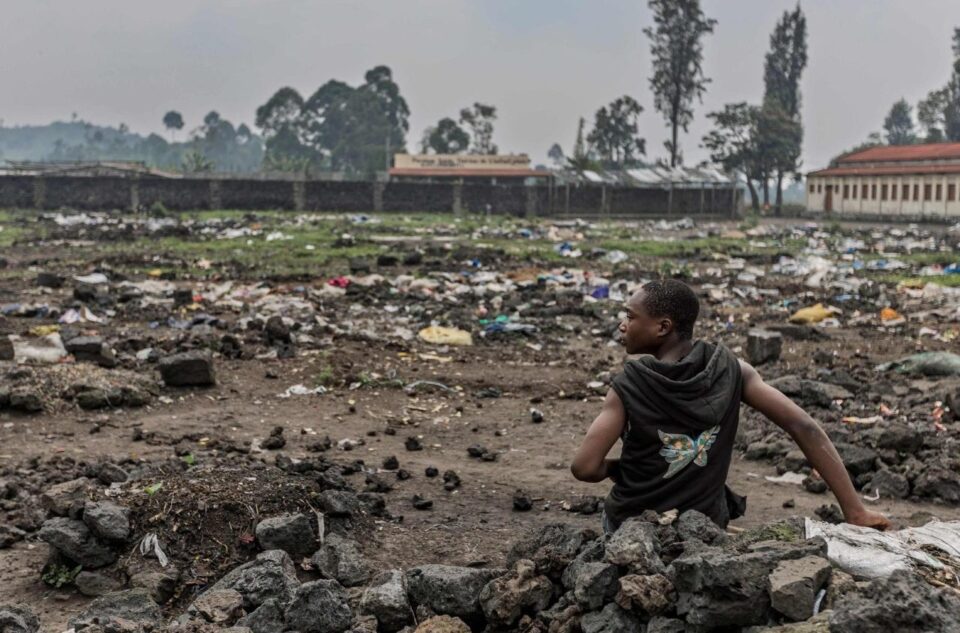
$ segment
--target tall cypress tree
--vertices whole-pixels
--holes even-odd
[[[764,77],[765,90],[762,108],[762,119],[768,123],[761,128],[762,144],[768,149],[767,156],[769,171],[776,180],[776,215],[782,212],[782,185],[785,175],[798,172],[803,134],[800,110],[801,104],[800,80],[807,63],[807,42],[806,19],[798,4],[793,12],[785,12],[775,27],[770,39],[770,49],[765,58]]]
[[[654,95],[654,106],[664,117],[671,130],[671,139],[665,144],[670,153],[670,163],[673,168],[681,161],[679,142],[679,130],[687,131],[693,118],[693,99],[701,99],[710,80],[704,76],[702,66],[703,54],[702,39],[705,34],[713,32],[717,20],[706,18],[700,7],[699,0],[649,0],[649,5],[653,13],[655,28],[645,28],[643,32],[651,39],[651,55],[653,59],[653,74],[649,82]]]

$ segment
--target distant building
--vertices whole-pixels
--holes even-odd
[[[807,210],[850,215],[935,217],[960,216],[960,142],[897,146],[881,146],[847,154],[836,159],[828,168],[807,174]]]
[[[713,188],[728,189],[736,184],[735,180],[718,168],[711,166],[689,167],[671,167],[664,165],[650,165],[640,167],[617,169],[609,169],[600,171],[563,169],[554,172],[557,184],[602,184],[625,187],[690,189]]]
[[[475,184],[509,184],[518,185],[543,183],[551,178],[551,172],[543,170],[531,169],[528,155],[423,155],[395,154],[394,165],[389,171],[390,181],[411,182],[431,182],[448,183],[455,182]]]
[[[104,176],[127,177],[173,178],[181,178],[182,175],[149,167],[144,162],[134,161],[24,161],[8,160],[6,167],[0,167],[0,175],[61,176],[99,177]]]

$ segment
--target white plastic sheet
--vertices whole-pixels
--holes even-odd
[[[924,526],[889,532],[880,532],[876,530],[847,524],[834,525],[806,518],[805,523],[806,538],[822,537],[826,540],[828,549],[827,555],[831,562],[856,577],[869,579],[886,577],[896,571],[919,567],[942,569],[943,564],[919,548],[928,544],[960,560],[960,521],[944,522],[934,521]]]

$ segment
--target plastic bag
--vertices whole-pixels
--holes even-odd
[[[924,526],[891,532],[881,532],[873,529],[847,524],[833,525],[806,518],[805,523],[805,538],[822,537],[827,543],[827,556],[832,563],[856,577],[865,578],[884,578],[896,571],[921,566],[937,569],[944,568],[942,563],[922,550],[921,546],[932,546],[956,558],[960,558],[960,521],[944,522],[934,521]]]
[[[447,345],[468,346],[473,345],[472,337],[469,332],[455,328],[444,327],[440,326],[429,326],[419,331],[418,337],[428,343],[443,345]]]
[[[834,310],[820,303],[797,311],[790,317],[789,322],[797,324],[812,324],[821,322],[830,317],[834,314]]]
[[[886,371],[893,369],[901,373],[917,373],[928,377],[941,376],[951,376],[960,375],[960,355],[949,352],[936,351],[938,352],[927,352],[916,354],[888,363],[877,366],[877,371]]]

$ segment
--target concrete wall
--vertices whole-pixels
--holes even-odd
[[[960,218],[960,175],[945,175],[887,176],[852,176],[826,177],[810,176],[807,180],[807,210],[825,213],[828,189],[830,190],[832,213],[842,216],[853,216],[912,219],[949,219]]]
[[[483,213],[489,208],[493,213],[520,216],[662,217],[692,215],[730,217],[740,201],[733,188],[699,189],[626,188],[598,185],[528,187],[515,185],[346,182],[185,178],[181,179],[146,179],[114,177],[60,177],[0,176],[0,208],[104,210],[148,209],[157,202],[174,211],[202,209],[291,210],[359,212],[396,212]]]

